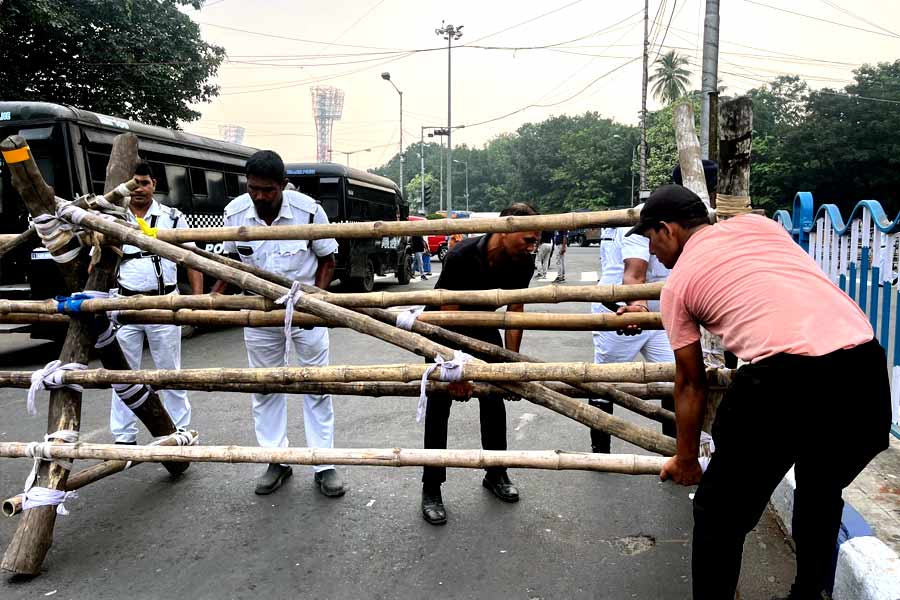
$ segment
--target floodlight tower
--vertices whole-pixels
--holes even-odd
[[[241,126],[229,124],[227,125],[220,125],[219,129],[220,136],[223,141],[242,145],[245,133],[245,128]]]
[[[331,144],[334,121],[341,118],[344,101],[344,91],[330,86],[321,86],[311,88],[313,114],[316,126],[316,161],[321,162],[331,161]]]

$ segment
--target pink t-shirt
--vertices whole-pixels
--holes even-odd
[[[662,319],[673,349],[678,350],[700,339],[699,324],[722,337],[725,348],[745,361],[754,362],[779,353],[813,356],[821,356],[839,349],[855,347],[874,338],[869,321],[858,305],[836,286],[778,223],[759,215],[742,215],[700,230],[688,240],[662,292],[661,299]]]

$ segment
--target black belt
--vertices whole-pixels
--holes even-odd
[[[614,238],[601,238],[600,242],[601,241],[614,241]]]
[[[149,296],[168,295],[176,290],[177,286],[173,284],[164,286],[163,290],[163,294],[159,294],[159,290],[149,290],[143,291],[131,290],[120,285],[118,295],[126,297],[140,295]]]

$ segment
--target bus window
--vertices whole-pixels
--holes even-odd
[[[200,213],[208,213],[221,214],[228,201],[226,195],[226,190],[224,173],[216,171],[205,171],[206,186],[208,194],[204,197],[195,196],[193,206],[194,210]]]
[[[168,192],[166,204],[170,206],[176,207],[183,212],[192,212],[192,205],[190,189],[187,178],[187,171],[184,167],[173,165],[165,165],[165,172],[168,188]]]
[[[247,189],[247,180],[245,175],[239,173],[238,178],[238,195],[246,193]]]
[[[158,162],[150,162],[151,170],[152,168],[153,175],[156,180],[156,194],[168,194],[169,190],[168,181],[166,175],[165,165]]]
[[[192,168],[189,169],[191,190],[193,195],[199,195],[203,196],[208,195],[208,191],[205,171],[201,169]]]
[[[231,199],[241,195],[242,191],[241,192],[237,173],[225,173],[224,177],[225,179],[225,188],[227,197]]]
[[[330,220],[338,220],[341,218],[340,211],[341,198],[340,185],[341,187],[340,178],[336,177],[320,177],[319,182],[318,196],[315,199],[319,202]]]
[[[109,154],[92,151],[88,151],[88,165],[90,173],[91,187],[94,194],[103,194],[104,190],[106,168],[109,160]]]

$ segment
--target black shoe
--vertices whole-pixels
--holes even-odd
[[[128,445],[135,446],[137,445],[136,441],[124,442],[117,441],[116,440],[115,445]]]
[[[519,501],[519,493],[517,489],[511,482],[507,474],[494,476],[486,475],[482,482],[483,487],[491,491],[496,497],[505,502],[514,503]]]
[[[292,476],[292,468],[289,466],[285,466],[278,464],[269,464],[265,473],[257,479],[255,494],[260,495],[267,495],[272,493],[282,486],[285,481]]]
[[[822,600],[828,597],[822,592],[818,592],[810,594],[805,594],[797,590],[796,586],[792,586],[791,590],[787,596],[773,596],[770,600]]]
[[[342,480],[335,469],[331,468],[326,470],[315,473],[315,483],[321,493],[328,497],[338,497],[344,495],[346,490]]]
[[[431,488],[423,486],[422,494],[421,509],[423,518],[430,524],[435,525],[444,525],[447,520],[447,513],[442,501],[441,491],[439,486]]]
[[[608,445],[592,445],[592,453],[610,454],[611,452],[610,446]]]

